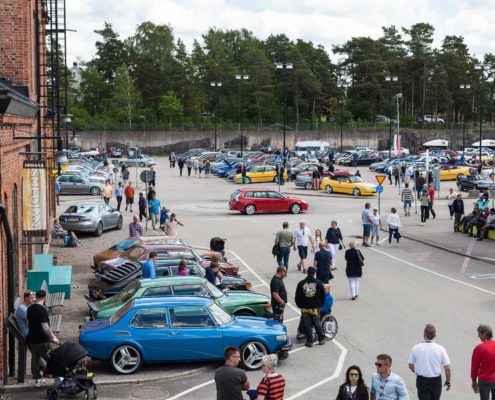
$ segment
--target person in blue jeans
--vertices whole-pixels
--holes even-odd
[[[288,230],[289,226],[288,222],[283,222],[283,229],[277,232],[275,240],[275,244],[279,245],[280,251],[277,257],[277,265],[284,265],[288,272],[289,257],[291,248],[295,243],[294,234]]]
[[[161,205],[159,200],[157,199],[155,194],[153,194],[152,199],[148,202],[148,206],[153,230],[157,230],[155,228],[156,224],[158,224],[160,215],[160,209]]]
[[[363,244],[362,242],[363,247],[371,247],[368,243],[369,238],[371,234],[372,220],[371,205],[369,202],[365,203],[365,207],[361,214],[363,227]]]

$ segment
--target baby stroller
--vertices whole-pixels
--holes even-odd
[[[47,389],[47,400],[56,400],[58,396],[58,391],[67,394],[74,395],[85,391],[85,400],[89,400],[89,393],[91,388],[93,393],[93,399],[97,399],[97,390],[96,385],[93,380],[93,373],[88,372],[86,366],[88,352],[82,346],[77,343],[67,342],[48,353],[46,372],[56,377],[54,387]]]
[[[213,251],[220,252],[222,255],[222,260],[226,262],[225,255],[225,245],[226,239],[223,239],[219,237],[215,237],[210,240],[210,249]]]

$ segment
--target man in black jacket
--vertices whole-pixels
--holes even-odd
[[[452,205],[454,216],[454,231],[457,232],[459,231],[459,227],[461,219],[464,213],[464,204],[462,198],[462,194],[458,194]]]
[[[307,277],[298,283],[295,296],[296,305],[301,309],[301,321],[304,327],[306,337],[306,341],[305,345],[308,347],[313,347],[313,338],[312,329],[315,328],[320,345],[325,345],[325,337],[322,330],[319,318],[319,308],[321,308],[324,302],[325,292],[323,285],[315,276],[317,269],[311,266],[307,271]]]

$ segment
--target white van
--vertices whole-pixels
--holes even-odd
[[[330,150],[330,143],[323,141],[301,141],[296,143],[295,147],[295,151],[298,156],[301,156],[305,154],[310,154],[314,155],[316,151],[317,152],[322,152],[326,150]]]

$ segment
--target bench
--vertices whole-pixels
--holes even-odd
[[[65,292],[62,292],[50,293],[48,286],[46,282],[47,281],[43,281],[41,288],[43,290],[46,292],[45,306],[49,309],[51,309],[57,307],[63,306],[65,298]]]
[[[62,315],[52,315],[50,316],[49,317],[49,324],[54,334],[55,333],[59,333],[60,331],[62,319]]]
[[[494,229],[490,229],[492,230],[489,230],[486,238],[489,239],[495,240],[495,231]],[[475,226],[474,225],[472,231],[474,236],[478,235],[477,234],[477,227]],[[459,231],[462,232],[464,232],[464,226],[462,225],[459,226]]]

